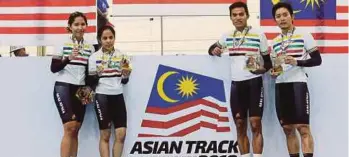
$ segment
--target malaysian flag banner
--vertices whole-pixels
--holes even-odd
[[[286,2],[291,3],[294,9],[295,17],[294,23],[296,27],[305,31],[311,32],[314,38],[321,53],[348,53],[348,38],[349,34],[348,19],[348,0],[290,0]],[[281,31],[276,25],[272,16],[271,10],[273,5],[281,0],[260,0],[261,19],[260,24],[262,29],[266,34],[268,40],[271,40],[278,35]]]
[[[135,63],[140,65],[133,65],[138,67],[131,78],[142,77],[144,81],[137,82],[137,85],[132,85],[135,89],[131,88],[129,92],[134,92],[138,97],[129,101],[128,105],[132,110],[130,123],[126,146],[129,154],[127,156],[161,156],[173,157],[189,155],[196,156],[205,154],[210,156],[215,155],[221,155],[232,156],[238,154],[235,126],[231,116],[229,101],[230,87],[230,77],[229,68],[230,62],[228,58],[212,58],[208,56],[177,56],[156,57],[152,56],[142,60],[138,60]],[[153,76],[144,77],[144,71]],[[188,65],[193,61],[195,59],[195,64]],[[138,95],[136,91],[142,91]]]
[[[228,9],[229,5],[235,2],[240,1],[246,2],[248,0],[113,0],[113,14],[117,16],[127,16],[131,15],[144,16],[169,15],[229,15]]]
[[[13,45],[40,46],[53,45],[57,45],[60,41],[64,41],[69,33],[65,30],[68,25],[68,20],[70,13],[77,11],[84,13],[86,15],[88,22],[88,26],[85,32],[85,38],[90,41],[96,39],[96,0],[24,0],[0,0],[0,37],[0,45],[8,46]]]

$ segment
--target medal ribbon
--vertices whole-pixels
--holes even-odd
[[[233,48],[237,48],[241,46],[242,45],[244,41],[246,36],[251,28],[251,26],[247,26],[249,27],[245,27],[242,33],[243,35],[243,36],[240,40],[236,41],[236,36],[237,30],[234,31],[233,38]]]

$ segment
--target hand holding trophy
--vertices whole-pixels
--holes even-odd
[[[78,48],[75,47],[72,49],[72,53],[69,55],[68,59],[70,60],[74,60],[79,54],[79,52]]]
[[[272,56],[273,62],[273,66],[270,72],[272,77],[275,78],[279,76],[279,75],[283,73],[284,69],[282,65],[283,64],[286,57],[287,56],[283,53],[282,53]]]
[[[130,66],[130,62],[128,58],[125,57],[127,56],[123,56],[120,62],[121,72],[122,76],[127,78],[127,76],[128,78],[132,70]]]
[[[73,45],[72,52],[69,56],[68,59],[70,60],[74,60],[79,54],[82,48],[81,47],[81,46],[75,38],[74,38],[73,42],[74,41]]]
[[[97,75],[100,76],[101,76],[104,70],[104,66],[105,65],[101,64],[97,66]]]
[[[249,71],[254,74],[261,74],[265,73],[265,69],[261,64],[260,62],[261,58],[260,60],[260,55],[252,53],[249,53],[245,55],[246,64],[244,69]]]

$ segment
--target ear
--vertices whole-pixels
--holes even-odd
[[[72,31],[69,26],[65,28],[67,29],[66,30],[70,33],[72,32]]]
[[[295,14],[292,14],[291,17],[292,20],[296,19],[295,18]]]

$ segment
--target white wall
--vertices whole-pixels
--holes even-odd
[[[27,58],[0,58],[0,70],[2,74],[0,78],[0,106],[1,110],[0,119],[0,123],[2,127],[0,130],[0,156],[23,157],[54,157],[58,156],[61,137],[63,128],[56,108],[52,96],[54,77],[49,70],[50,58],[46,57],[42,58],[31,57]],[[311,127],[315,141],[315,156],[320,157],[343,157],[348,156],[347,152],[348,142],[348,88],[348,55],[323,55],[323,66],[309,69],[309,85],[311,100]],[[269,81],[265,79],[266,91],[266,105],[264,111],[263,124],[264,142],[264,154],[268,157],[282,157],[287,156],[287,152],[285,140],[276,117],[272,87],[274,85]],[[98,140],[99,134],[97,121],[91,104],[87,109],[87,113],[85,119],[80,135],[79,144],[80,142],[79,155],[85,157],[94,157],[98,156]],[[135,69],[140,67],[151,61],[152,56],[137,56],[138,63],[135,63]],[[138,78],[131,81],[128,88],[132,88],[132,84],[137,85]],[[130,108],[128,111],[133,112]]]

